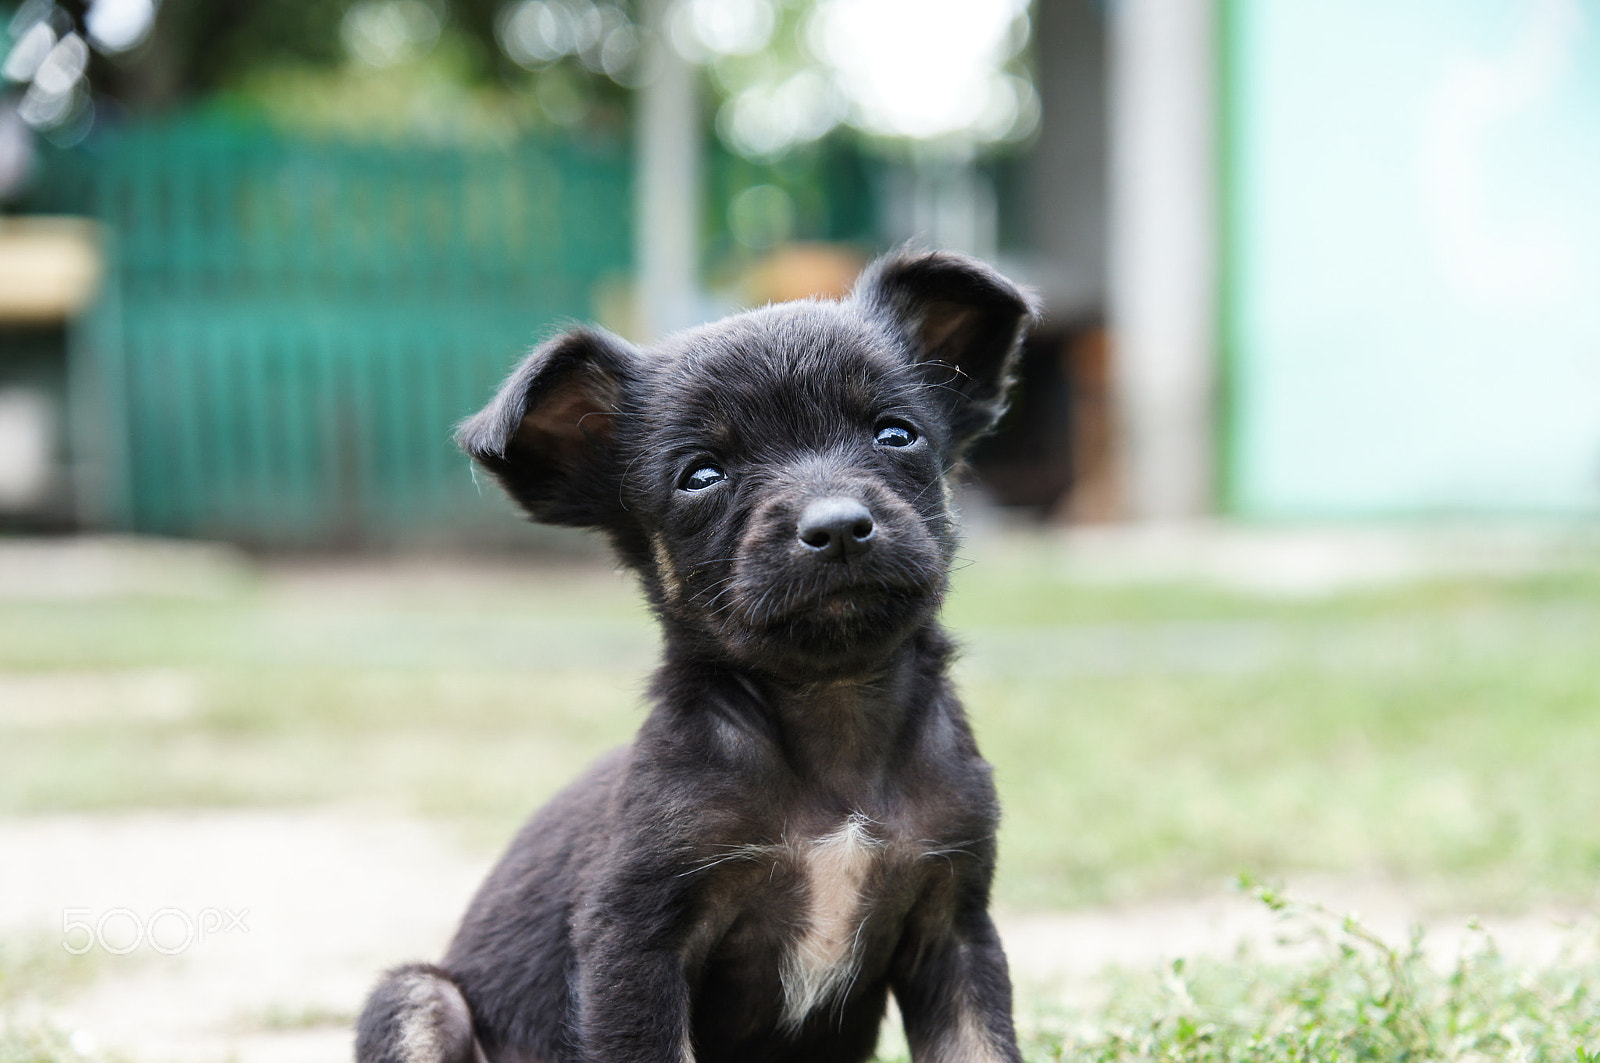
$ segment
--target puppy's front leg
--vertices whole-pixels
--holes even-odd
[[[689,1000],[681,959],[673,953],[654,948],[620,949],[604,946],[586,960],[582,959],[578,995],[578,1030],[582,1061],[593,1063],[693,1063],[694,1055],[690,1037]]]
[[[587,1063],[692,1063],[694,1056],[690,1035],[689,996],[682,952],[684,945],[684,880],[666,868],[635,858],[623,866],[610,866],[588,900],[575,915],[573,928],[576,964],[576,1030],[580,1059]],[[634,854],[650,852],[642,845],[631,849]],[[614,852],[630,852],[625,846]]]
[[[978,909],[964,913],[952,926],[912,926],[898,958],[893,986],[915,1063],[1021,1063],[1011,1016],[1011,989],[1006,960],[996,931],[986,910]]]

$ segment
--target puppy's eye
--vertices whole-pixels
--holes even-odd
[[[708,463],[696,466],[686,473],[680,483],[680,489],[688,491],[698,491],[706,489],[727,478],[726,474],[720,466]]]
[[[907,425],[896,423],[890,423],[879,426],[875,436],[875,441],[879,446],[894,447],[904,447],[912,445],[918,438],[914,429]]]

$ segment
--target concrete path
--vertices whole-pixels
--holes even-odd
[[[390,963],[436,957],[494,854],[468,848],[441,826],[380,811],[307,810],[40,816],[0,820],[0,942],[26,944],[51,979],[12,1005],[14,1013],[43,1016],[85,1049],[107,1050],[136,1063],[333,1063],[350,1059],[350,1022],[375,975]],[[1092,1005],[1100,973],[1111,967],[1151,969],[1176,957],[1232,956],[1243,943],[1264,956],[1291,956],[1279,942],[1285,928],[1264,906],[1219,888],[1191,899],[1064,913],[1001,913],[1001,921],[1019,990]],[[1399,942],[1418,914],[1407,898],[1378,883],[1295,883],[1296,894],[1342,912],[1358,908],[1373,928]],[[1534,964],[1554,957],[1573,932],[1560,916],[1547,913],[1488,923],[1503,949]],[[1429,941],[1444,959],[1470,944],[1465,918],[1430,919]]]

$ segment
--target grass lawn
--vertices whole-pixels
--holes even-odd
[[[1595,900],[1600,869],[1600,577],[1576,573],[1514,581],[1442,583],[1303,601],[1266,601],[1178,588],[1094,591],[1052,583],[1019,563],[984,579],[970,569],[949,616],[972,646],[964,683],[985,751],[997,765],[1008,817],[1003,844],[1005,898],[1028,905],[1075,904],[1175,892],[1244,872],[1271,875],[1310,871],[1383,875],[1452,908],[1513,908],[1555,900]]]
[[[1119,976],[1108,1003],[1092,1013],[1055,1011],[1023,1017],[1032,1028],[1023,1041],[1030,1063],[1065,1060],[1128,1063],[1139,1061],[1195,1061],[1199,1063],[1345,1063],[1410,1060],[1600,1062],[1600,950],[1593,935],[1575,941],[1556,962],[1535,971],[1507,961],[1488,937],[1480,938],[1443,969],[1423,954],[1420,936],[1401,944],[1384,940],[1356,920],[1302,907],[1269,888],[1255,887],[1259,900],[1284,914],[1286,927],[1313,941],[1315,955],[1296,966],[1258,964],[1242,957],[1231,962],[1173,962],[1167,971]]]
[[[959,677],[985,753],[995,763],[1006,809],[998,900],[1014,909],[1060,908],[1192,893],[1246,872],[1268,882],[1306,872],[1385,877],[1446,909],[1520,909],[1548,903],[1594,904],[1600,867],[1600,571],[1446,581],[1287,600],[1185,585],[1091,585],[1068,577],[1046,542],[997,542],[969,551],[982,559],[961,571],[945,618],[966,646]],[[628,583],[601,569],[528,566],[468,571],[358,566],[271,566],[204,596],[0,600],[0,814],[160,807],[386,805],[448,820],[490,849],[587,759],[635,728],[656,638]],[[1101,1013],[1048,1018],[1032,1058],[1159,1059],[1572,1058],[1599,1049],[1600,975],[1591,958],[1525,978],[1488,952],[1443,975],[1396,947],[1333,929],[1325,958],[1293,972],[1240,964],[1200,966],[1129,981]],[[0,1039],[0,1061],[33,1059],[23,1041]]]

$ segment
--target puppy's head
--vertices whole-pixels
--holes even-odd
[[[945,481],[970,444],[1001,416],[1018,342],[1036,314],[1028,297],[985,265],[959,255],[931,253],[887,256],[870,267],[847,300],[778,304],[675,335],[645,351],[601,331],[582,329],[554,338],[525,359],[488,406],[462,425],[456,439],[536,521],[601,528],[637,570],[678,648],[779,675],[818,678],[870,669],[932,615],[942,598],[955,540]]]

